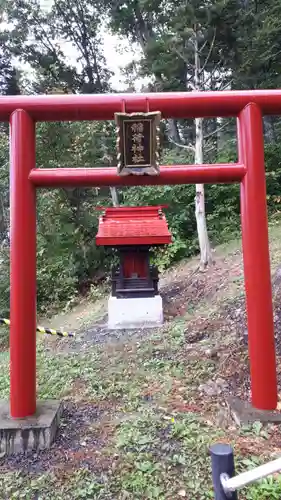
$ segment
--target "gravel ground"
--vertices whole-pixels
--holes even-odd
[[[198,272],[197,268],[189,270],[189,274],[174,274],[160,284],[160,291],[163,301],[165,323],[162,328],[168,327],[170,322],[176,318],[184,315],[188,309],[192,310],[198,306],[202,300],[207,300],[215,296],[218,291],[227,283],[229,272],[229,261],[221,259],[211,268],[205,273]],[[58,342],[57,339],[49,339],[49,342],[54,342],[59,351],[76,352],[84,351],[93,345],[99,345],[110,342],[126,342],[132,339],[138,339],[148,337],[159,331],[159,329],[148,328],[125,330],[119,330],[113,331],[107,329],[106,318],[106,314],[99,323],[96,323],[91,327],[79,330],[75,339],[64,339]],[[236,274],[237,260],[239,264],[239,253],[233,260],[232,265]]]
[[[65,405],[60,426],[58,432],[56,440],[49,450],[40,451],[39,453],[28,452],[0,459],[0,473],[13,469],[17,469],[26,472],[42,473],[54,468],[56,469],[77,467],[78,463],[80,467],[95,468],[95,461],[93,461],[92,456],[89,459],[89,450],[93,449],[97,450],[101,445],[95,434],[89,433],[89,427],[101,418],[102,412],[91,403],[79,403],[79,405],[68,402]]]
[[[60,341],[55,342],[56,347],[54,348],[59,352],[65,352],[72,353],[85,352],[94,345],[102,345],[108,343],[121,343],[128,342],[132,339],[136,340],[148,337],[159,331],[159,328],[150,328],[123,330],[108,330],[106,322],[102,323],[96,324],[86,330],[80,330],[75,338],[59,340]]]

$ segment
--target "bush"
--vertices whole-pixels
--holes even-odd
[[[98,217],[100,213],[94,210],[95,205],[110,205],[109,192],[100,190],[97,196],[94,190],[74,190],[63,190],[41,191],[38,197],[38,245],[37,271],[38,311],[45,312],[52,304],[61,307],[73,299],[79,291],[91,291],[91,285],[96,283],[96,276],[108,271],[115,257],[114,253],[109,253],[102,248],[95,246],[95,237],[98,226]],[[154,253],[153,258],[162,271],[174,262],[197,253],[198,247],[194,209],[195,185],[181,185],[179,186],[152,186],[124,188],[122,192],[124,205],[168,205],[169,208],[165,211],[170,229],[173,235],[172,244]],[[206,207],[208,230],[212,244],[221,243],[240,234],[240,214],[239,185],[206,185]],[[270,144],[265,147],[268,205],[270,216],[279,211],[281,200],[280,188],[281,184],[281,144]],[[0,280],[0,316],[9,316],[9,255],[5,249],[2,258]],[[162,159],[162,164],[185,163],[184,154],[167,151]],[[218,162],[236,161],[236,151],[229,149],[217,158]]]

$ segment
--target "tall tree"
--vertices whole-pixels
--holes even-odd
[[[116,32],[127,36],[134,42],[138,43],[142,51],[143,56],[139,66],[139,75],[147,75],[153,73],[155,83],[150,86],[156,90],[184,90],[188,91],[221,90],[230,84],[230,74],[228,70],[226,58],[222,55],[226,34],[217,32],[218,19],[224,8],[220,0],[211,2],[199,0],[192,0],[187,4],[179,0],[174,1],[160,0],[146,1],[132,0],[124,4],[120,2],[113,2],[109,1],[108,5],[111,18],[111,26]],[[181,121],[169,120],[167,124],[167,135],[169,140],[177,146],[191,152],[195,163],[203,163],[204,148],[207,154],[210,145],[204,142],[204,134],[203,119],[197,118],[194,123],[194,128],[190,128],[191,122],[186,120]],[[200,255],[200,268],[203,269],[212,261],[212,257],[206,223],[204,195],[204,187],[201,183],[196,185],[195,208]],[[217,127],[217,123],[215,119],[212,123],[213,130],[208,131],[208,123],[204,124],[208,138],[214,137]]]
[[[0,243],[7,240],[9,228],[8,218],[9,208],[9,176],[8,153],[8,124],[0,124],[0,183],[1,187],[0,194]],[[6,39],[0,35],[0,95],[16,95],[20,94],[20,72],[14,67],[11,55],[5,48],[5,43],[2,41]]]
[[[109,73],[106,66],[102,50],[101,37],[101,24],[103,20],[102,12],[98,3],[94,3],[89,0],[54,0],[52,7],[49,11],[42,10],[40,0],[8,0],[5,6],[6,17],[11,27],[6,45],[12,53],[20,60],[28,64],[36,73],[36,84],[34,90],[38,92],[45,92],[57,88],[67,91],[86,93],[100,93],[108,90]],[[66,54],[67,50],[72,52],[71,58]]]
[[[11,59],[5,50],[1,46],[1,41],[0,44],[0,95],[16,95],[20,94],[20,83],[19,85],[20,74],[12,63]]]

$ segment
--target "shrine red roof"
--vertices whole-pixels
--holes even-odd
[[[152,207],[128,207],[106,208],[103,215],[99,219],[99,226],[96,238],[96,244],[106,246],[135,245],[162,245],[171,243],[171,234],[168,229],[166,218],[164,214],[159,206]]]

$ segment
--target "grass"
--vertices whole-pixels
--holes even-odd
[[[67,347],[59,349],[64,340],[56,340],[50,347],[42,337],[37,345],[38,385],[38,398],[43,399],[54,398],[63,399],[67,408],[74,408],[73,413],[64,415],[60,432],[66,436],[67,449],[59,443],[49,452],[39,453],[39,459],[23,458],[17,463],[2,461],[0,465],[0,498],[4,500],[17,499],[36,500],[77,500],[81,499],[112,500],[172,500],[183,498],[191,500],[205,500],[213,498],[208,447],[216,441],[231,442],[235,448],[237,471],[248,469],[268,460],[277,447],[273,444],[276,428],[264,428],[258,424],[238,429],[233,424],[225,428],[217,423],[216,415],[223,396],[210,397],[199,391],[199,386],[222,375],[231,386],[231,366],[236,332],[229,327],[222,331],[218,321],[226,302],[234,304],[241,295],[242,283],[234,265],[234,254],[239,246],[239,241],[218,249],[218,259],[224,259],[228,278],[217,293],[217,275],[206,276],[214,285],[214,294],[210,292],[181,317],[173,319],[159,331],[114,343],[110,341],[101,346],[91,346],[84,352],[71,353]],[[281,479],[275,476],[246,489],[238,495],[241,500],[261,500],[281,498]],[[8,353],[3,351],[0,355],[0,398],[9,398]],[[220,357],[210,357],[206,352],[221,342],[227,363]],[[273,228],[272,245],[274,262],[278,263],[277,229]],[[202,331],[202,323],[207,324],[204,338],[191,344],[188,339]],[[91,415],[83,423],[75,416],[82,408]],[[245,365],[241,363],[242,377],[247,377]],[[29,467],[33,460],[37,461],[36,469]],[[71,318],[65,316],[62,321],[71,323]],[[84,324],[83,313],[77,322]],[[77,428],[72,425],[72,419],[77,420]]]

